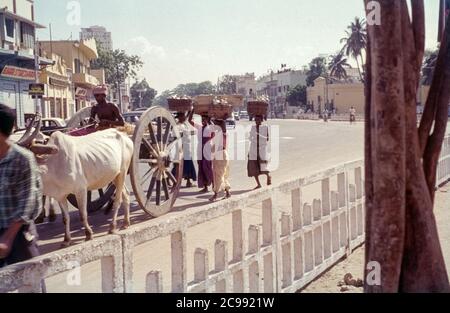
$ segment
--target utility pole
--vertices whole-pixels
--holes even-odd
[[[39,58],[38,41],[36,35],[36,30],[34,30],[35,36],[34,48],[35,64],[35,83],[39,83],[39,68],[40,70],[39,63]],[[40,103],[40,99],[37,97],[36,96],[34,100],[35,112],[38,114],[42,114],[41,106]]]
[[[122,102],[121,87],[120,76],[119,65],[117,65],[117,78],[118,92],[119,102],[119,106],[121,110],[122,114],[123,113],[125,112],[123,107],[122,106]]]

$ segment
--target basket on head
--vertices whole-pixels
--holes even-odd
[[[268,107],[268,103],[264,101],[249,101],[248,104],[248,109],[247,107],[248,113],[252,116],[267,116]]]
[[[193,103],[192,99],[182,99],[170,98],[168,99],[167,99],[170,112],[171,111],[179,112],[181,113],[185,113],[193,109],[192,108]]]
[[[234,109],[237,109],[243,106],[244,102],[243,104],[244,97],[241,95],[236,94],[234,95],[222,95],[217,97],[219,100],[224,101],[230,105],[232,105]]]
[[[194,109],[194,113],[200,115],[208,115],[209,110],[209,106],[213,104],[214,96],[212,95],[200,95],[195,97],[193,101]]]

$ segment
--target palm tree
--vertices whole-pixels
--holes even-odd
[[[367,37],[366,24],[365,19],[361,19],[355,16],[355,20],[348,26],[348,30],[346,31],[347,37],[341,39],[341,43],[345,43],[341,51],[345,53],[345,55],[350,56],[356,60],[359,73],[361,81],[364,81],[363,74],[361,71],[360,62],[361,59],[361,64],[364,68],[363,52],[366,50],[367,44]]]
[[[350,66],[347,61],[347,58],[344,57],[344,55],[343,51],[340,52],[335,55],[331,56],[330,57],[330,62],[328,68],[330,72],[331,77],[334,77],[340,80],[342,79],[346,79],[347,77],[347,73],[346,68],[350,68]]]

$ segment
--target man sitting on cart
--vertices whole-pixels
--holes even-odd
[[[104,130],[109,128],[113,128],[119,126],[125,126],[125,121],[118,108],[115,104],[106,101],[107,92],[108,92],[107,86],[101,85],[94,88],[93,93],[95,98],[97,102],[97,105],[93,106],[91,111],[90,122],[94,122],[96,117],[100,120],[96,130]]]

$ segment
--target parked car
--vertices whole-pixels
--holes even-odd
[[[41,132],[46,135],[50,135],[54,132],[61,130],[67,127],[66,123],[63,119],[59,118],[43,118],[42,121]]]
[[[232,117],[230,118],[225,121],[226,125],[226,128],[229,129],[235,129],[236,127],[236,122],[234,118]]]
[[[145,111],[139,110],[141,111],[135,111],[124,113],[123,116],[126,123],[132,124],[136,125],[139,120],[144,112]]]
[[[239,115],[240,115],[239,118],[242,119],[249,119],[249,115],[247,111],[241,111]]]

